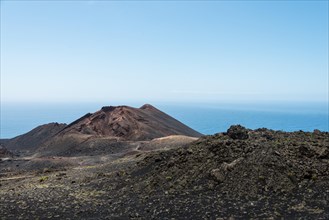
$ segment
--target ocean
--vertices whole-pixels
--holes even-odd
[[[212,134],[226,131],[231,125],[240,124],[248,128],[254,129],[264,127],[276,130],[291,131],[296,131],[300,130],[307,131],[312,131],[316,129],[323,131],[329,131],[329,120],[328,103],[244,103],[236,104],[228,103],[206,104],[202,103],[192,104],[175,103],[177,104],[155,103],[154,106],[194,129],[204,134]],[[23,134],[40,125],[52,122],[69,123],[84,115],[89,112],[95,112],[103,106],[110,104],[98,103],[40,104],[26,103],[1,103],[1,107],[0,138],[11,138]],[[128,103],[127,105],[138,107],[143,103]]]

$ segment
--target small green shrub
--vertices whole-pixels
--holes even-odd
[[[43,182],[49,179],[49,177],[47,176],[42,176],[41,178],[40,176],[39,182]]]

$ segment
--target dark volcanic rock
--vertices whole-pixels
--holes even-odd
[[[252,131],[239,126],[233,126],[225,133],[203,137],[188,146],[178,149],[165,152],[147,157],[139,163],[139,168],[132,173],[141,189],[147,192],[158,194],[157,192],[169,192],[173,194],[186,190],[195,196],[202,194],[210,194],[219,195],[222,200],[238,202],[250,198],[258,200],[262,199],[268,203],[273,203],[284,216],[303,216],[299,212],[307,216],[329,216],[329,210],[325,204],[329,196],[329,162],[326,158],[329,147],[329,132],[323,132],[284,132],[261,129]],[[297,210],[296,205],[303,203],[305,198],[309,199],[308,207],[301,207]],[[258,204],[258,209],[263,209],[265,213],[272,208],[264,204]],[[290,211],[285,211],[286,207],[292,207]],[[273,211],[271,215],[265,214],[268,218],[274,215]],[[250,217],[259,215],[246,215]]]
[[[38,176],[29,176],[25,174],[14,178],[0,177],[0,215],[2,219],[45,219],[50,218],[67,219],[329,219],[329,161],[326,156],[329,148],[329,132],[289,132],[275,131],[262,128],[255,130],[248,130],[248,139],[233,139],[225,133],[202,137],[191,143],[170,149],[138,153],[123,157],[111,162],[90,166],[83,166],[80,162],[93,159],[86,157],[73,157],[79,161],[79,166],[59,171],[45,170]],[[52,160],[68,160],[67,156],[60,159],[56,157]],[[3,161],[4,168],[8,166],[9,161]],[[104,146],[108,147],[107,141]]]
[[[9,151],[5,148],[5,147],[0,144],[0,158],[7,157],[11,157],[14,155]]]
[[[249,135],[248,134],[248,129],[247,129],[240,125],[234,125],[230,127],[227,131],[227,135],[233,139],[238,139],[243,140],[248,139]]]

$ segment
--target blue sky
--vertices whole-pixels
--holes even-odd
[[[238,102],[261,101],[315,101],[328,102],[328,1],[272,1],[268,2],[254,1],[209,1],[205,2],[171,1],[167,2],[131,1],[122,2],[114,1],[1,1],[1,101],[6,102],[90,102],[133,101],[150,102],[155,101],[178,102],[214,102],[227,101]]]

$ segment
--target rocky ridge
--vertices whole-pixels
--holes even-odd
[[[39,174],[28,177],[17,177],[13,180],[7,179],[0,179],[1,186],[0,191],[1,216],[13,217],[32,218],[117,219],[242,219],[256,218],[275,219],[329,219],[329,213],[329,160],[328,156],[329,140],[329,133],[317,131],[311,132],[286,132],[263,129],[250,130],[241,126],[233,126],[226,132],[202,137],[192,142],[166,149],[140,145],[140,149],[145,148],[150,151],[139,151],[99,164],[81,166],[59,170],[45,170]],[[161,144],[168,137],[157,141]]]

